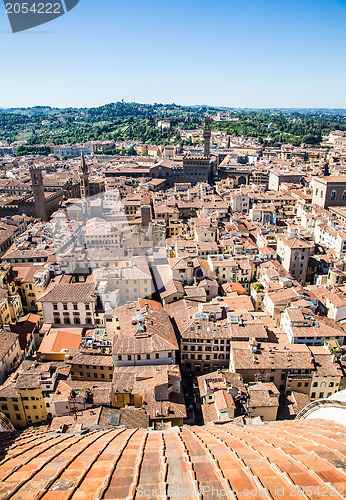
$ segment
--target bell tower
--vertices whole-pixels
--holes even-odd
[[[81,162],[79,170],[80,185],[81,197],[83,199],[89,198],[90,194],[89,185],[89,171],[88,167],[85,162],[85,158],[82,152],[81,158]]]
[[[210,154],[210,148],[211,134],[211,130],[210,125],[211,121],[209,116],[208,115],[205,119],[205,125],[203,134],[204,140],[204,156],[205,158],[209,158]]]
[[[41,167],[31,167],[30,169],[31,181],[35,207],[36,217],[41,219],[44,221],[48,221],[48,216],[43,184],[42,169]]]

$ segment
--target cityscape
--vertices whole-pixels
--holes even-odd
[[[182,428],[183,447],[192,446],[190,432],[207,447],[215,440],[224,440],[223,424],[236,424],[232,439],[243,439],[264,426],[270,434],[270,423],[282,432],[307,432],[310,419],[323,422],[323,432],[334,434],[345,425],[346,337],[346,131],[333,128],[333,122],[346,123],[345,115],[319,115],[311,132],[307,124],[315,121],[312,113],[255,112],[261,128],[266,121],[265,136],[237,136],[228,131],[241,122],[256,123],[253,112],[243,111],[143,107],[137,118],[126,119],[122,132],[155,136],[158,141],[121,138],[59,144],[25,139],[1,140],[0,177],[1,325],[1,368],[0,405],[2,430],[24,432],[30,441],[34,435],[45,451],[46,433],[52,437],[51,454],[62,436],[81,435],[100,431],[94,450],[116,445],[120,428],[138,444],[146,438],[144,457],[152,453],[149,441],[175,450],[177,443],[168,432]],[[30,132],[29,119],[41,125],[43,138],[61,126],[63,112],[40,109],[3,110],[1,121],[13,124],[4,132],[18,135]],[[293,123],[300,144],[276,143],[277,123]],[[138,113],[142,106],[120,102],[109,107],[110,112]],[[123,498],[122,489],[113,476],[103,498]],[[31,481],[23,478],[15,489],[17,498],[24,498]],[[3,483],[4,499],[13,486],[9,470]],[[275,496],[266,481],[260,480],[266,495]],[[23,443],[23,458],[32,456]],[[141,127],[144,112],[149,126]],[[203,435],[211,431],[210,444]],[[247,477],[254,490],[257,483]],[[317,136],[329,127],[329,134]]]
[[[127,2],[79,0],[5,0],[0,3],[1,76],[0,91],[0,500],[292,500],[346,499],[346,96],[345,34],[346,4],[345,0],[274,0],[160,2],[156,0]]]

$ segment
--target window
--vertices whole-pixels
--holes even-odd
[[[317,387],[318,385],[317,381],[316,383],[315,381],[313,384],[313,387]]]
[[[323,398],[324,397],[324,393],[322,392],[320,392],[319,395],[320,398]]]
[[[58,308],[57,304],[53,304],[53,310],[58,310]]]
[[[312,392],[311,395],[312,398],[315,398],[316,396],[316,392]]]
[[[302,383],[300,382],[298,382],[297,387],[301,387],[302,385]]]
[[[131,355],[128,355],[128,360],[131,360]]]
[[[346,200],[346,190],[343,191],[342,200]]]
[[[91,375],[90,372],[87,372],[87,377],[89,377],[90,379]]]
[[[147,360],[150,360],[150,354],[147,354],[146,357]]]
[[[63,310],[67,310],[68,308],[67,303],[64,303],[63,306]]]
[[[329,387],[334,387],[334,382],[330,382]]]
[[[159,353],[156,353],[155,356],[156,359],[159,359]]]
[[[336,198],[336,192],[334,189],[331,193],[331,198],[330,196],[331,201],[334,201]]]

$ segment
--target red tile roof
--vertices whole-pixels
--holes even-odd
[[[59,330],[59,331],[47,334],[43,339],[39,349],[39,353],[60,353],[64,349],[70,350],[75,349],[79,349],[82,336],[80,333],[76,333],[63,330]]]
[[[284,492],[283,498],[302,498],[294,484],[307,491],[308,486],[312,487],[314,494],[307,494],[307,498],[322,498],[321,492],[325,491],[325,498],[343,498],[346,486],[346,474],[344,470],[346,446],[345,427],[332,422],[319,420],[279,421],[271,424],[245,426],[230,424],[186,427],[176,430],[153,432],[143,429],[107,428],[74,434],[43,433],[38,429],[26,431],[20,435],[4,434],[3,447],[5,452],[0,463],[0,497],[59,499],[92,500],[96,498],[117,499],[140,497],[140,491],[149,490],[147,498],[210,498],[217,497],[234,498],[230,492],[237,490],[236,498],[241,499],[249,498],[248,491],[267,490],[268,496],[258,493],[257,498],[276,498],[278,489]],[[188,496],[182,492],[190,491]],[[213,487],[214,496],[210,495]]]

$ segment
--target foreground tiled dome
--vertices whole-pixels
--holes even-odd
[[[231,492],[236,493],[236,498],[288,498],[292,499],[313,498],[344,498],[346,493],[346,446],[345,427],[328,421],[296,420],[253,426],[224,425],[183,427],[161,432],[142,429],[116,428],[90,431],[84,434],[57,434],[38,429],[28,430],[21,434],[9,433],[3,437],[0,452],[0,497],[27,500],[36,498],[58,500],[68,499],[79,500],[138,498],[217,498],[233,498]],[[301,487],[300,494],[295,484]]]

